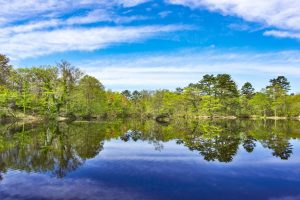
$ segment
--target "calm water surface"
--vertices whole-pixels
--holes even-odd
[[[300,199],[300,122],[291,121],[218,121],[184,122],[174,122],[168,125],[161,125],[151,121],[143,122],[77,122],[69,124],[61,123],[49,123],[30,125],[10,124],[0,125],[0,200],[47,200],[120,199],[124,200],[131,199],[181,199],[245,199],[296,200]]]

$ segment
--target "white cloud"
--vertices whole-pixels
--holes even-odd
[[[204,74],[230,73],[240,85],[247,81],[251,81],[258,90],[264,87],[268,84],[268,80],[279,75],[284,75],[291,79],[293,91],[300,92],[300,88],[296,86],[300,84],[300,51],[288,51],[264,53],[259,53],[243,52],[245,53],[227,51],[227,53],[215,50],[206,50],[202,51],[192,50],[169,54],[161,55],[156,54],[146,55],[129,55],[109,57],[103,57],[94,60],[76,63],[76,65],[80,67],[87,73],[97,77],[107,87],[119,90],[128,89],[156,89],[163,88],[174,89],[177,87],[184,87],[190,83],[199,81]]]
[[[94,9],[101,8],[109,9],[115,6],[133,7],[146,2],[150,0],[103,0],[99,1],[91,0],[66,0],[62,1],[58,0],[9,0],[11,1],[4,0],[0,0],[0,6],[1,10],[0,15],[0,25],[10,23],[16,21],[20,21],[28,19],[32,19],[34,17],[44,18],[51,17],[56,17],[74,10],[82,8]]]
[[[140,4],[148,2],[150,0],[119,0],[118,2],[124,6],[127,7],[131,7],[136,6]]]
[[[49,54],[57,52],[71,51],[73,50],[86,51],[90,51],[103,48],[114,44],[125,43],[139,42],[139,41],[165,33],[175,31],[179,31],[190,27],[170,25],[168,26],[151,26],[129,27],[107,27],[85,28],[71,28],[57,29],[50,31],[37,31],[25,32],[14,34],[0,34],[0,52],[3,52],[14,59],[32,57]]]
[[[128,23],[132,21],[141,20],[145,20],[146,18],[142,16],[120,16],[106,10],[100,9],[96,9],[84,15],[70,17],[66,19],[53,19],[37,21],[34,21],[23,24],[10,26],[4,26],[4,27],[0,29],[0,37],[4,37],[5,34],[7,36],[12,34],[32,32],[32,31],[41,30],[52,28],[59,28],[57,27],[80,25],[95,23],[100,22],[113,22],[117,24],[121,24]]]
[[[300,32],[292,32],[286,31],[274,30],[270,30],[272,31],[268,31],[264,32],[264,35],[267,36],[272,36],[280,38],[295,38],[300,39]]]
[[[123,43],[139,42],[149,38],[169,32],[178,31],[189,28],[179,25],[165,25],[161,26],[157,25],[147,26],[121,26],[125,23],[129,23],[133,21],[146,19],[146,17],[127,14],[125,15],[120,15],[116,13],[117,8],[122,7],[132,7],[150,1],[148,0],[104,0],[100,1],[88,0],[68,0],[64,1],[54,0],[26,0],[22,1],[16,0],[8,1],[4,0],[0,0],[0,5],[1,9],[0,16],[0,52],[5,54],[14,59],[19,59],[44,55],[59,52],[78,50],[79,51],[91,51],[108,47],[108,46]],[[110,26],[101,24],[94,24],[93,27],[87,25],[93,23],[98,23],[100,22],[112,22],[115,24]],[[85,7],[79,14],[75,12]]]
[[[163,11],[157,14],[162,18],[164,18],[170,15],[171,14],[173,13],[170,11]]]
[[[36,30],[41,30],[45,28],[49,28],[56,27],[62,24],[62,21],[54,19],[53,20],[49,20],[33,22],[30,22],[26,24],[20,25],[11,26],[5,27],[0,29],[0,38],[2,37],[12,35],[10,34],[23,33],[30,32]]]
[[[66,21],[67,24],[72,24],[70,25],[77,24],[84,24],[97,22],[102,21],[110,21],[113,19],[110,13],[105,10],[101,9],[97,9],[90,12],[87,15],[83,16],[79,16],[71,17],[68,19]]]
[[[70,25],[81,24],[85,24],[101,22],[113,22],[118,24],[121,23],[128,23],[134,21],[147,19],[146,17],[142,16],[122,16],[116,15],[116,14],[105,9],[97,9],[85,14],[87,15],[71,17],[66,20],[66,24]]]
[[[215,12],[219,12],[224,15],[230,15],[240,17],[247,21],[260,23],[268,27],[271,27],[287,31],[287,37],[295,38],[299,38],[300,26],[300,1],[290,0],[251,0],[253,1],[245,0],[165,0],[170,3],[187,6],[194,9],[199,8],[205,8],[211,11]],[[298,33],[296,34],[289,33],[292,31]],[[281,37],[285,34],[281,34],[280,38]]]

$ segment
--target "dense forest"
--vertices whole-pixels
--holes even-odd
[[[0,118],[10,117],[41,116],[51,118],[64,117],[78,119],[89,119],[93,118],[102,119],[110,119],[118,117],[127,117],[150,118],[161,116],[167,116],[173,118],[192,118],[241,117],[245,118],[254,117],[300,117],[300,94],[290,94],[290,84],[286,77],[280,76],[270,80],[268,85],[260,91],[255,91],[250,82],[246,82],[240,89],[229,74],[207,75],[203,76],[199,82],[190,84],[183,88],[178,88],[174,91],[167,90],[143,91],[132,91],[115,92],[110,90],[106,90],[100,81],[89,75],[85,75],[82,71],[65,61],[61,61],[54,66],[44,66],[28,68],[15,68],[11,66],[8,57],[0,54]]]

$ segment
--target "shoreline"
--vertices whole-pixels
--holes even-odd
[[[242,117],[234,116],[211,116],[213,117],[207,116],[190,116],[186,117],[182,116],[174,116],[176,117],[169,116],[171,117],[167,117],[171,120],[176,120],[180,119],[185,120],[234,120],[241,120],[239,119],[246,120],[276,120],[274,121],[281,120],[287,120],[300,121],[300,116],[296,117],[283,117],[267,116],[269,117],[257,116]],[[44,116],[38,115],[26,115],[20,114],[14,117],[10,117],[8,116],[0,118],[0,123],[15,123],[13,122],[33,123],[53,120],[54,121],[61,122],[92,121],[102,121],[107,119],[87,120],[83,120],[83,119],[79,117],[75,119],[73,117],[73,119],[66,117],[59,116],[53,119],[48,119]],[[136,118],[134,117],[126,117],[129,118]],[[151,121],[152,118],[147,119]],[[115,118],[118,119],[120,118]]]

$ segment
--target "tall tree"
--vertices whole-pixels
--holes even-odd
[[[202,79],[199,81],[197,85],[200,90],[201,88],[201,90],[204,96],[205,95],[214,95],[215,97],[216,87],[215,89],[216,83],[216,79],[214,75],[210,75],[206,74],[207,75],[204,75]]]
[[[48,115],[48,116],[51,115],[55,114],[55,106],[56,102],[55,95],[55,90],[58,85],[57,86],[58,78],[58,71],[57,67],[52,67],[46,66],[48,67],[36,67],[32,68],[30,73],[33,81],[31,85],[35,88],[36,98],[38,98],[38,103],[41,107],[41,111]]]
[[[30,74],[30,69],[28,68],[20,68],[14,74],[12,78],[16,84],[17,90],[19,94],[19,97],[17,98],[17,102],[16,102],[18,106],[22,107],[24,115],[25,114],[26,114],[27,109],[29,109],[33,107],[33,105],[32,103],[34,99],[33,95],[30,89],[31,84],[30,84],[32,81]]]
[[[57,101],[57,110],[58,114],[60,110],[63,105],[67,106],[66,107],[66,112],[68,112],[69,108],[70,96],[72,91],[82,76],[83,74],[79,69],[71,65],[69,62],[65,61],[61,61],[61,62],[57,64],[59,71],[60,79],[59,77],[60,83],[60,88],[58,89],[56,97]]]
[[[270,86],[268,87],[277,87],[281,88],[287,93],[290,89],[290,83],[285,76],[277,76],[279,77],[270,80]]]
[[[4,55],[0,54],[0,85],[5,85],[7,86],[10,74],[12,70],[12,67],[9,63],[9,58]]]
[[[218,74],[216,77],[216,86],[215,84],[216,95],[220,100],[220,101],[223,106],[225,114],[227,114],[234,115],[236,112],[238,108],[238,98],[239,94],[237,86],[235,82],[229,74]]]
[[[254,108],[256,113],[260,113],[258,114],[265,117],[267,116],[267,112],[269,109],[271,105],[270,106],[270,101],[268,96],[263,92],[257,92],[250,101],[250,103],[253,107]]]
[[[216,78],[216,86],[217,95],[222,98],[231,97],[238,97],[238,91],[236,83],[232,79],[232,77],[228,74],[218,74]]]
[[[202,102],[201,91],[197,86],[197,85],[190,84],[190,86],[185,88],[183,94],[186,100],[187,101],[192,105],[193,111],[193,112],[198,114],[200,106],[200,104],[201,100]]]
[[[130,100],[132,97],[132,95],[130,91],[128,90],[124,90],[124,92],[123,90],[121,94],[126,97],[126,98]]]
[[[241,94],[245,96],[246,96],[247,99],[251,99],[253,97],[255,90],[250,82],[246,82],[242,87],[241,90]]]
[[[285,76],[278,76],[277,78],[273,79],[270,80],[270,85],[266,87],[267,94],[269,95],[272,101],[272,106],[274,113],[275,117],[279,116],[278,115],[278,111],[282,110],[281,111],[285,114],[287,113],[287,107],[286,103],[287,103],[286,97],[288,92],[290,89],[290,83]]]
[[[94,115],[101,115],[105,110],[105,106],[106,98],[104,88],[100,81],[95,78],[91,76],[86,75],[79,81],[78,90],[74,91],[74,95],[78,97],[75,101],[75,103],[74,107],[80,107],[79,105],[81,105],[81,112],[84,116],[88,117],[92,117]]]

